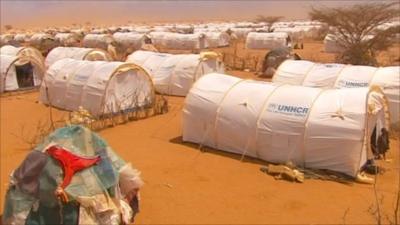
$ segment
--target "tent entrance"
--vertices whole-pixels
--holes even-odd
[[[27,62],[29,63],[15,65],[16,76],[19,89],[20,88],[26,88],[33,87],[34,85],[34,70],[33,66],[31,62]]]

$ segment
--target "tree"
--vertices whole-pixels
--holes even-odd
[[[5,30],[8,31],[14,28],[13,27],[12,25],[11,25],[4,25]]]
[[[267,24],[268,28],[268,29],[271,33],[272,29],[271,28],[273,24],[279,21],[284,17],[280,16],[266,16],[258,15],[255,20],[255,21],[261,23],[259,22],[263,22]]]
[[[399,25],[382,28],[385,24],[392,21],[400,16],[399,3],[369,3],[357,4],[349,7],[321,8],[312,8],[309,14],[310,18],[325,23],[333,29],[336,43],[344,50],[337,57],[342,63],[346,63],[364,65],[377,65],[376,56],[378,52],[386,49],[393,44],[394,37],[396,33],[400,33],[400,27]]]

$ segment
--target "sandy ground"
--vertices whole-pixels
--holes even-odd
[[[200,152],[197,145],[181,142],[182,128],[181,117],[184,97],[168,97],[170,110],[167,114],[157,116],[106,129],[99,132],[121,156],[142,171],[145,184],[141,192],[141,212],[137,217],[137,223],[142,224],[287,224],[344,224],[374,224],[375,220],[371,210],[375,201],[373,185],[357,184],[347,185],[331,181],[309,180],[302,184],[275,179],[259,171],[264,162],[247,158],[243,161],[236,155],[206,148],[204,152]],[[0,212],[3,212],[3,202],[10,172],[20,164],[30,149],[28,142],[40,125],[49,121],[50,109],[37,102],[38,92],[20,94],[0,97],[1,110],[0,117],[1,126],[0,145],[1,151],[0,162]],[[377,188],[383,219],[387,216],[393,220],[396,193],[399,179],[399,141],[397,136],[397,140],[391,138],[391,148],[388,156],[393,162],[379,162],[386,168],[386,172],[378,177]],[[320,53],[323,46],[319,43],[308,43],[305,50],[298,51],[305,58],[328,62],[334,60],[334,56]],[[251,72],[227,71],[230,74],[244,78],[256,78]],[[68,113],[57,110],[52,110],[54,120],[65,118]],[[248,54],[265,54],[265,50]]]
[[[141,170],[146,184],[142,190],[141,212],[137,218],[137,223],[146,224],[175,224],[190,223],[202,224],[209,223],[238,224],[261,223],[265,224],[278,223],[312,224],[319,223],[345,223],[369,224],[374,223],[374,218],[369,211],[374,202],[373,186],[361,184],[346,185],[331,181],[309,180],[302,184],[294,183],[276,179],[259,171],[264,162],[247,158],[241,162],[239,156],[210,149],[201,152],[195,144],[181,143],[181,112],[184,98],[176,97],[169,97],[170,111],[166,114],[132,122],[103,130],[99,133],[121,156]],[[37,102],[38,92],[13,96],[1,97],[1,204],[2,208],[10,172],[17,167],[27,154],[29,146],[26,142],[27,137],[32,137],[40,121],[45,122],[49,117],[49,109]],[[390,163],[383,163],[387,170],[378,180],[377,190],[383,200],[382,205],[384,213],[390,216],[393,211],[398,175],[399,141],[392,139],[389,157],[395,160]],[[65,112],[53,110],[53,118],[57,120],[66,116]],[[247,77],[243,72],[239,76]]]

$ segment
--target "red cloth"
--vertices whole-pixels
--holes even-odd
[[[58,146],[51,146],[46,150],[49,155],[50,155],[57,160],[61,164],[63,172],[64,172],[64,179],[60,187],[64,189],[66,187],[69,185],[74,174],[79,171],[89,167],[100,161],[100,156],[97,156],[93,158],[89,158],[85,157],[85,158],[75,155],[67,150],[64,149]]]

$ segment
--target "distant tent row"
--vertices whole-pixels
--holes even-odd
[[[204,52],[200,54],[177,54],[177,55],[162,53],[158,53],[146,51],[137,51],[128,56],[127,62],[132,62],[141,66],[148,71],[152,78],[157,92],[164,94],[181,96],[185,96],[195,81],[205,74],[213,72],[224,72],[223,64],[216,53],[212,52]]]
[[[245,80],[221,74],[208,74],[199,79],[187,95],[183,111],[183,141],[192,142],[229,152],[255,157],[274,163],[286,163],[291,162],[298,166],[319,169],[326,169],[344,173],[354,177],[358,174],[362,166],[372,157],[370,144],[374,137],[383,135],[382,129],[388,129],[387,105],[383,94],[378,87],[353,89],[323,89],[298,86],[273,84],[259,81]]]
[[[101,117],[107,115],[113,115],[137,110],[146,107],[150,107],[154,104],[155,98],[153,83],[147,72],[140,67],[130,63],[116,62],[92,61],[84,61],[72,59],[63,59],[52,64],[46,73],[40,91],[40,101],[45,104],[71,111],[76,111],[81,107],[87,110],[95,117]]]
[[[323,64],[302,60],[286,60],[278,68],[272,80],[274,83],[278,83],[323,88],[336,88],[340,89],[345,88],[349,88],[368,87],[376,85],[380,87],[385,94],[388,100],[391,119],[392,124],[400,121],[400,66],[382,67],[377,68],[377,67],[354,65],[332,64]]]

